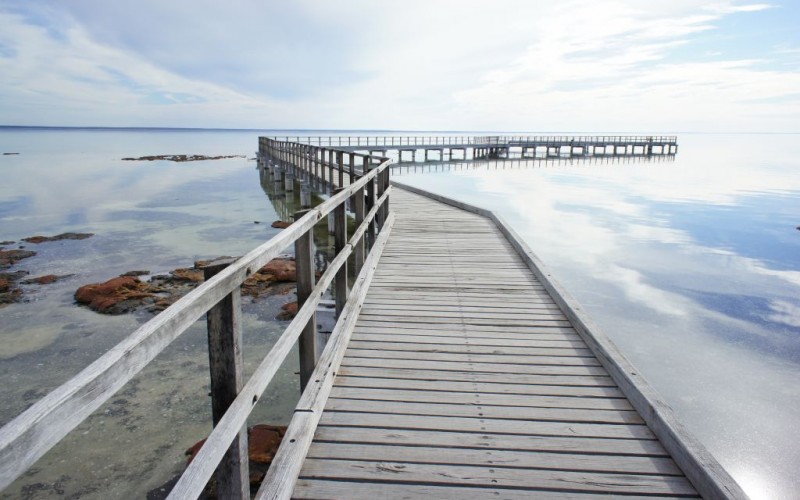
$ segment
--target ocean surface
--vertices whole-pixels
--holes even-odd
[[[680,152],[668,159],[582,160],[558,159],[395,167],[392,175],[397,180],[492,209],[508,221],[574,297],[673,408],[681,420],[754,498],[797,498],[800,487],[800,429],[800,219],[800,135],[679,134]],[[72,296],[77,287],[138,269],[161,273],[219,255],[240,255],[278,233],[268,224],[291,213],[291,202],[262,189],[253,159],[259,135],[331,135],[326,131],[106,130],[0,128],[0,154],[0,171],[0,241],[15,241],[5,249],[17,248],[24,237],[73,231],[96,233],[86,240],[23,245],[39,254],[15,265],[33,277],[48,274],[73,275],[51,285],[23,285],[26,301],[0,308],[0,423],[5,423],[109,349],[151,316],[145,313],[106,317],[75,305]],[[3,494],[3,498],[141,498],[179,473],[185,463],[184,451],[210,431],[205,325],[197,323]],[[286,325],[272,319],[291,297],[275,297],[245,306],[244,320],[246,369],[252,370]],[[298,396],[296,356],[290,356],[249,423],[287,423]],[[232,159],[178,163],[163,161],[125,161],[121,158],[162,154],[243,155]]]

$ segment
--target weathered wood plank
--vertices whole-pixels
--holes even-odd
[[[628,493],[641,494],[695,495],[694,489],[683,476],[659,476],[563,471],[551,471],[532,469],[517,469],[445,465],[355,461],[332,461],[307,458],[301,473],[304,478],[323,479],[339,478],[370,481],[383,481],[395,483],[462,485],[494,485],[498,487],[614,494]]]
[[[543,452],[526,452],[507,450],[479,450],[430,447],[387,446],[366,444],[360,445],[341,443],[314,443],[307,454],[311,458],[340,460],[401,462],[479,466],[495,468],[562,470],[678,476],[684,475],[670,458],[658,457],[611,455],[593,455]]]
[[[406,500],[413,498],[472,500],[483,500],[490,498],[501,500],[529,500],[533,497],[540,500],[608,500],[609,495],[605,494],[600,495],[559,491],[532,491],[528,489],[510,489],[490,487],[467,487],[444,485],[395,484],[382,482],[347,481],[335,480],[299,479],[292,498],[314,500],[340,500],[344,498],[351,500],[373,500],[377,499],[394,500]],[[653,496],[626,495],[625,500],[653,500]],[[658,496],[663,499],[684,497]]]

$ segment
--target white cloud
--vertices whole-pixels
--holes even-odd
[[[678,51],[689,54],[696,36],[718,30],[716,23],[727,15],[747,16],[769,9],[769,4],[686,0],[643,3],[632,0],[605,2],[578,0],[547,4],[513,0],[498,2],[488,9],[479,1],[348,1],[333,3],[310,0],[288,4],[277,2],[163,2],[111,3],[94,0],[31,4],[9,0],[0,49],[0,96],[13,105],[0,112],[0,122],[278,127],[539,130],[621,130],[728,129],[799,130],[800,103],[787,97],[800,87],[800,71],[762,70],[763,60],[736,58],[735,51],[721,50],[729,59],[703,48],[704,62],[671,57]],[[764,57],[787,57],[774,50]]]

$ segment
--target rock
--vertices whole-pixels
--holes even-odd
[[[0,268],[8,267],[14,264],[19,261],[36,255],[36,252],[31,251],[27,250],[0,250]]]
[[[74,276],[73,274],[63,275],[57,275],[49,274],[51,275],[46,275],[28,279],[21,281],[21,283],[26,284],[39,284],[41,285],[50,284],[60,280]]]
[[[24,241],[35,244],[39,244],[45,242],[49,242],[63,240],[81,240],[89,238],[95,235],[93,233],[75,233],[69,232],[50,237],[44,236],[34,236],[22,239]]]
[[[271,227],[275,228],[284,229],[289,227],[293,223],[284,221],[278,220],[274,221],[271,225]]]
[[[169,272],[174,279],[182,281],[186,281],[194,283],[200,283],[204,281],[204,274],[202,270],[194,268],[179,268]]]
[[[257,424],[248,429],[248,452],[250,467],[250,475],[251,487],[257,488],[273,460],[287,429],[287,426],[277,426],[262,424]],[[190,463],[205,443],[205,438],[195,444],[184,453],[188,456],[187,463]]]
[[[120,276],[103,283],[90,284],[80,287],[74,294],[75,299],[78,303],[86,305],[94,311],[104,314],[120,314],[131,311],[142,305],[153,301],[155,296],[152,287],[135,277],[129,276]]]
[[[145,161],[164,160],[176,162],[182,162],[206,160],[215,160],[237,158],[246,158],[246,155],[220,155],[214,156],[177,154],[179,155],[156,155],[137,157],[130,157],[122,158],[123,161]]]
[[[281,282],[292,282],[296,281],[296,265],[294,260],[290,259],[274,259],[260,269],[259,273],[267,274],[274,277],[274,281]]]
[[[277,315],[276,319],[283,321],[293,319],[296,315],[298,311],[298,304],[296,301],[294,302],[287,303],[282,306],[282,312]]]
[[[16,242],[11,240],[7,240],[5,241],[0,241],[0,246],[4,246],[13,244]]]
[[[261,221],[253,221],[254,224],[261,224]]]
[[[129,271],[122,274],[119,276],[138,276],[149,275],[151,271],[147,270],[132,270],[134,271]]]
[[[21,153],[15,152],[4,152],[3,155],[18,155]]]
[[[0,278],[0,293],[4,293],[9,291],[10,289],[10,284],[8,280]]]

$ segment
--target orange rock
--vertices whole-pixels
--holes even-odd
[[[98,312],[106,314],[120,314],[131,310],[155,296],[150,291],[148,284],[141,282],[138,278],[130,276],[120,276],[103,283],[98,283],[82,286],[76,291],[74,296],[76,301],[89,307]]]
[[[277,220],[278,221],[274,221],[271,225],[271,227],[275,228],[284,229],[289,227],[293,223],[285,221]]]
[[[272,275],[277,282],[292,282],[296,281],[296,268],[295,261],[290,259],[273,259],[258,272],[260,273]]]
[[[282,306],[282,311],[275,319],[282,320],[289,320],[295,317],[298,311],[298,304],[296,301],[294,302],[287,303]]]

